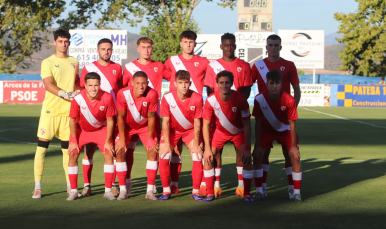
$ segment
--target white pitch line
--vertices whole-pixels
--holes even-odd
[[[330,159],[320,159],[308,158],[304,158],[300,160],[305,160],[324,161],[334,161],[353,162],[364,162],[369,160],[348,160]],[[14,140],[1,137],[0,138],[1,140],[18,143],[25,144],[33,145],[37,145],[37,143],[27,142]],[[21,128],[17,128],[4,130],[0,130],[0,133],[8,131],[23,129],[30,128],[32,127],[23,127]],[[148,153],[138,152],[133,152],[136,154],[146,155]],[[236,159],[236,157],[221,157],[224,159]],[[272,160],[285,160],[282,158],[269,158]],[[55,145],[51,145],[50,143],[49,147],[55,147],[59,148],[62,146]],[[386,161],[380,160],[378,160],[376,161],[373,162],[386,162]],[[190,157],[190,155],[182,155],[180,156],[186,157]],[[373,159],[368,159],[371,160]]]
[[[340,119],[348,121],[350,121],[358,123],[367,125],[372,126],[378,128],[386,129],[386,127],[382,126],[375,125],[373,124],[360,121],[349,119],[335,115],[322,112],[315,110],[308,109],[306,108],[301,108],[305,110],[314,112],[326,115]]]

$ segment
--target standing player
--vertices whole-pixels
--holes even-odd
[[[281,38],[277,35],[270,35],[267,39],[267,43],[266,48],[268,53],[268,57],[262,60],[256,61],[252,68],[252,75],[255,83],[256,79],[259,93],[263,93],[267,88],[267,80],[266,75],[269,71],[276,70],[280,71],[283,75],[282,80],[282,85],[281,90],[286,92],[290,95],[290,85],[292,85],[294,92],[294,96],[297,106],[300,100],[301,94],[299,83],[299,79],[297,74],[297,70],[293,62],[284,59],[280,57],[281,43]],[[282,145],[283,154],[285,158],[285,168],[289,184],[288,191],[289,195],[293,197],[293,188],[292,169],[291,160],[286,153],[286,149],[285,145]],[[269,161],[270,147],[264,152],[263,167],[263,192],[265,197],[267,195],[266,190],[266,183],[267,175],[269,168]]]
[[[119,134],[115,140],[116,144],[115,147],[118,160],[126,160],[126,150],[133,136],[138,135],[148,154],[148,158],[146,166],[147,180],[147,192],[145,198],[153,200],[157,200],[154,194],[154,187],[158,166],[157,162],[158,142],[157,135],[155,130],[158,107],[158,95],[156,91],[148,86],[148,78],[145,72],[139,71],[133,75],[132,85],[119,90],[117,99],[118,117],[118,124]]]
[[[119,90],[122,85],[122,69],[121,65],[111,61],[111,58],[113,50],[113,44],[111,40],[106,38],[102,38],[104,39],[99,40],[97,46],[97,52],[99,56],[98,60],[84,66],[82,70],[81,76],[79,82],[80,87],[85,88],[85,75],[90,72],[95,72],[99,74],[101,78],[100,85],[101,89],[111,94],[116,106],[116,97]],[[91,188],[90,184],[93,165],[93,156],[96,150],[96,144],[91,144],[85,146],[85,153],[82,162],[83,166],[84,188],[82,192],[82,196],[91,196]],[[118,191],[115,185],[115,169],[114,171],[113,185],[112,189],[114,195],[118,195]],[[116,165],[116,160],[114,157],[114,165]]]
[[[77,184],[78,172],[78,162],[79,154],[84,145],[97,145],[105,159],[104,167],[105,181],[105,192],[104,199],[114,200],[116,199],[111,191],[114,168],[113,158],[114,148],[112,141],[112,137],[115,126],[114,118],[116,114],[115,104],[112,95],[100,89],[100,84],[101,78],[97,73],[91,72],[84,77],[85,83],[85,89],[80,92],[72,101],[70,115],[70,141],[69,150],[70,158],[68,168],[71,185],[71,190],[70,195],[66,200],[74,200],[78,198]],[[118,172],[118,177],[120,181],[125,180],[126,174],[126,163],[117,163],[117,167],[124,167],[124,172]],[[121,191],[118,200],[127,199],[126,188],[124,184],[120,187]],[[93,156],[89,150],[89,155]]]
[[[295,120],[298,119],[295,99],[288,93],[284,91],[281,91],[282,79],[282,73],[277,70],[273,70],[266,73],[268,91],[265,91],[255,97],[253,114],[256,118],[255,135],[256,139],[254,152],[253,155],[254,157],[255,181],[257,189],[256,198],[261,201],[264,197],[262,184],[263,180],[262,178],[263,174],[262,156],[268,149],[273,147],[271,143],[275,140],[284,146],[284,155],[290,158],[292,165],[291,171],[293,180],[294,188],[293,196],[290,195],[290,199],[294,199],[297,202],[302,202],[300,191],[302,176],[300,161],[299,145],[298,138],[296,131]]]
[[[153,48],[153,40],[147,37],[142,37],[137,40],[137,50],[140,56],[138,59],[126,64],[123,71],[123,86],[130,85],[134,74],[139,71],[145,72],[148,77],[148,86],[153,89],[157,91],[159,104],[157,105],[160,109],[161,90],[162,86],[162,82],[165,66],[160,62],[155,61],[151,59]],[[126,154],[128,166],[127,180],[130,190],[132,185],[131,178],[131,171],[134,159],[134,154],[135,145],[138,139],[139,138],[135,137],[131,139],[131,144],[127,150]],[[159,110],[156,117],[156,125],[157,137],[159,137],[161,130],[160,123]]]
[[[69,32],[61,29],[54,32],[54,39],[53,43],[56,49],[55,54],[42,61],[41,74],[46,91],[45,98],[43,102],[37,135],[38,141],[34,163],[34,167],[35,187],[32,198],[41,198],[41,183],[44,167],[44,161],[46,152],[50,141],[55,136],[61,140],[61,147],[63,155],[63,169],[64,167],[67,183],[67,193],[70,189],[70,184],[67,171],[69,158],[68,153],[68,142],[70,133],[69,128],[69,115],[71,103],[70,100],[80,91],[73,91],[78,88],[75,84],[78,79],[78,60],[67,55],[67,51],[70,45],[70,40],[71,36]]]
[[[239,92],[231,90],[233,83],[233,73],[226,71],[222,71],[217,74],[216,80],[219,90],[207,98],[203,113],[203,133],[205,145],[204,160],[204,175],[207,187],[208,194],[204,201],[210,202],[216,197],[221,195],[221,190],[213,186],[215,173],[213,160],[227,142],[232,142],[236,149],[236,153],[245,160],[236,166],[243,166],[242,172],[244,184],[244,202],[254,202],[250,195],[250,191],[253,175],[253,170],[251,160],[251,135],[250,116],[249,105],[246,98]],[[211,141],[210,138],[210,126],[214,114],[216,121],[216,127]]]
[[[171,198],[170,177],[170,171],[169,162],[172,150],[181,138],[183,140],[190,151],[193,160],[192,177],[193,182],[192,199],[198,201],[204,200],[200,197],[199,190],[203,172],[202,162],[203,148],[201,136],[201,118],[203,106],[202,96],[195,92],[189,89],[190,84],[190,73],[184,70],[179,70],[176,74],[174,83],[177,89],[164,95],[161,103],[162,129],[160,148],[160,176],[163,187],[163,194],[158,200],[167,200]]]
[[[207,88],[208,96],[214,92],[219,91],[216,82],[216,75],[220,72],[225,70],[233,73],[234,77],[234,82],[231,88],[233,90],[235,90],[244,95],[244,97],[248,100],[253,82],[250,65],[246,62],[240,59],[235,56],[236,44],[236,40],[234,35],[229,33],[225,33],[221,38],[221,43],[220,48],[223,53],[223,57],[215,61],[211,62],[207,68],[205,80],[204,84]],[[243,169],[242,164],[242,159],[237,154],[236,159],[236,164],[241,166],[236,166],[238,177],[238,187],[236,190],[236,194],[243,197],[244,190],[243,192],[244,187],[242,173]],[[221,159],[222,149],[216,158],[216,184],[217,188],[220,188],[221,165]]]
[[[191,84],[189,88],[199,94],[202,95],[204,83],[204,78],[206,69],[209,63],[208,59],[194,54],[194,49],[196,45],[197,33],[188,30],[181,33],[180,38],[180,45],[182,49],[182,54],[175,56],[170,57],[165,63],[166,70],[165,73],[164,78],[170,82],[170,86],[169,91],[173,91],[177,88],[174,84],[176,71],[183,70],[190,72],[190,78]],[[181,168],[181,162],[182,142],[180,141],[172,154],[170,166],[171,168],[171,185],[172,193],[178,194],[178,185],[179,175]]]

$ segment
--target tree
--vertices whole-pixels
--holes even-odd
[[[359,2],[358,9],[355,13],[343,14],[345,13],[335,13],[334,18],[341,23],[338,32],[344,34],[343,38],[337,40],[341,43],[345,43],[345,47],[338,56],[342,61],[342,65],[339,69],[344,71],[351,70],[354,75],[367,76],[382,76],[386,75],[386,61],[385,57],[386,37],[386,0],[355,0]]]
[[[141,35],[150,37],[155,41],[154,46],[154,55],[151,57],[155,60],[164,62],[169,56],[174,55],[180,52],[179,40],[179,36],[182,31],[189,29],[198,32],[198,26],[192,17],[192,12],[202,0],[151,0],[147,1],[143,0],[72,0],[71,4],[76,6],[77,12],[70,12],[68,19],[59,21],[62,26],[68,28],[75,28],[81,25],[85,27],[91,24],[92,20],[91,16],[97,11],[101,12],[102,16],[94,25],[98,28],[110,28],[110,23],[114,23],[118,27],[120,22],[125,22],[132,26],[137,26],[138,23],[142,22],[145,17],[148,22],[148,26],[141,27]],[[217,4],[224,7],[229,7],[233,10],[237,2],[236,0],[221,0]],[[212,0],[205,0],[211,3]],[[79,17],[74,15],[82,15]]]
[[[58,18],[65,9],[65,1],[61,0],[38,0],[34,1],[20,0],[0,0],[0,72],[13,73],[20,63],[22,68],[28,68],[33,63],[29,62],[25,62],[25,58],[31,57],[33,52],[40,51],[43,44],[48,43],[48,40],[46,36],[41,37],[41,32],[47,32],[48,27],[52,25],[54,19]]]

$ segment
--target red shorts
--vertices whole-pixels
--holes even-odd
[[[218,149],[222,149],[224,145],[228,142],[232,142],[237,149],[240,145],[245,144],[245,135],[244,131],[236,135],[232,135],[224,133],[216,129],[214,132],[213,138],[211,142],[211,146],[216,148]]]
[[[276,140],[279,144],[285,145],[286,149],[289,151],[292,145],[291,140],[291,136],[290,131],[285,131],[283,134],[277,135],[272,134],[268,132],[266,132],[262,133],[261,141],[261,145],[262,149],[271,148],[273,148],[272,142]],[[299,150],[299,139],[297,133],[296,145]]]
[[[148,128],[146,125],[146,127],[138,129],[128,129],[126,126],[125,133],[125,137],[126,145],[130,145],[129,144],[131,141],[136,142],[138,141],[138,135],[141,140],[142,144],[145,145],[147,144],[148,136]],[[115,139],[115,145],[119,140],[119,133],[118,133]],[[157,137],[157,134],[155,130],[153,133],[153,137]]]
[[[107,133],[107,128],[105,127],[96,131],[88,132],[77,128],[77,134],[76,132],[77,137],[79,150],[81,151],[85,144],[93,143],[97,145],[100,151],[104,152],[104,146],[106,141]],[[68,142],[71,143],[71,141]]]
[[[171,147],[172,148],[177,145],[180,139],[182,139],[183,143],[184,141],[186,145],[188,147],[191,141],[194,140],[194,129],[188,130],[189,131],[180,132],[170,129],[169,134],[169,139]],[[164,143],[164,140],[163,131],[161,131],[161,138],[160,143]]]

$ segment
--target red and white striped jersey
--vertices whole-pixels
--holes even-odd
[[[140,98],[136,98],[133,93],[133,86],[129,86],[122,89],[118,92],[117,105],[117,110],[122,110],[127,112],[126,125],[132,129],[139,129],[147,126],[148,116],[148,112],[158,112],[158,93],[153,89],[148,86],[144,93]]]
[[[223,102],[219,97],[219,90],[207,98],[204,108],[203,115],[203,119],[211,121],[214,114],[216,121],[216,129],[224,133],[232,135],[236,135],[244,131],[243,119],[249,119],[251,115],[249,109],[249,105],[246,98],[240,93],[236,91],[232,91],[231,99],[227,102]]]
[[[171,128],[179,132],[183,132],[189,130],[194,130],[194,119],[202,118],[203,103],[202,96],[195,92],[190,89],[188,93],[188,98],[183,102],[178,98],[176,89],[173,91],[165,94],[162,99],[161,108],[161,116],[166,117],[170,117],[170,124]]]
[[[262,130],[270,133],[276,135],[282,134],[284,132],[290,130],[289,121],[287,120],[297,120],[298,118],[296,104],[295,99],[291,95],[286,92],[282,91],[279,101],[272,102],[269,96],[269,91],[266,91],[261,94],[259,94],[255,97],[253,113],[254,117],[262,119]]]
[[[106,117],[111,117],[115,116],[117,112],[115,106],[112,95],[102,90],[99,90],[98,97],[95,101],[91,102],[87,97],[87,92],[84,88],[78,95],[76,95],[71,103],[70,118],[77,119],[81,129],[88,132],[93,131],[99,130],[107,125]]]

